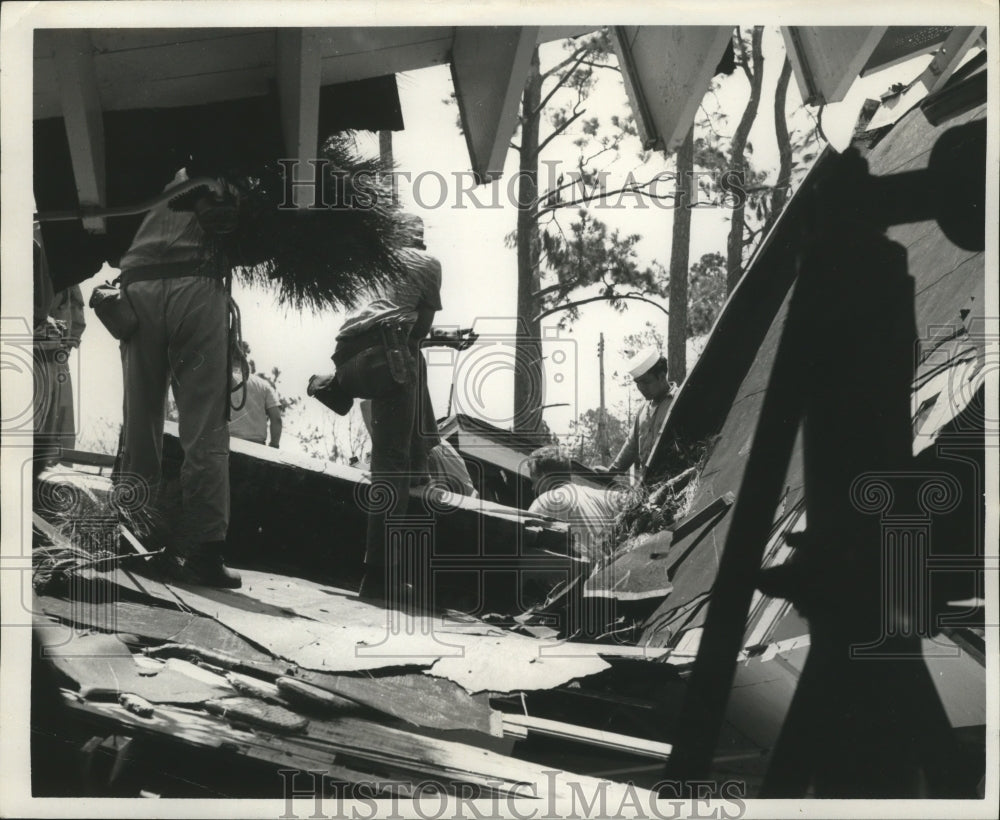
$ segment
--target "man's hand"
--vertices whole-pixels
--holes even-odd
[[[447,347],[461,351],[467,349],[478,339],[478,335],[470,329],[462,330],[454,330],[442,328],[432,328],[429,337],[423,342],[424,346]]]
[[[458,349],[460,350],[464,350],[470,347],[478,340],[479,336],[470,329],[462,340]]]
[[[47,340],[63,339],[68,330],[66,322],[63,320],[56,319],[51,316],[47,316],[42,336]]]

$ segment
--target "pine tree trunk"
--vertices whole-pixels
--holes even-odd
[[[540,322],[532,320],[538,312],[538,299],[532,295],[540,289],[538,229],[536,219],[538,184],[539,115],[536,111],[540,103],[542,82],[537,48],[533,52],[522,102],[522,119],[518,192],[517,247],[517,270],[518,276],[517,309],[518,321],[515,358],[513,428],[516,432],[535,433],[541,432],[544,378],[540,337]]]
[[[731,170],[734,183],[741,188],[745,187],[745,150],[750,131],[756,117],[761,96],[764,67],[762,48],[763,27],[758,26],[753,29],[752,40],[752,61],[747,62],[747,56],[743,48],[744,66],[749,75],[751,94],[732,140]],[[738,205],[733,211],[727,245],[727,294],[732,292],[742,275],[743,253],[743,240],[745,221],[745,196],[740,195]]]
[[[691,228],[691,217],[692,175],[694,162],[693,125],[676,153],[677,188],[678,196],[673,215],[673,221],[669,275],[669,314],[667,338],[667,355],[669,378],[679,384],[686,376],[686,355],[689,259]]]
[[[788,199],[793,155],[787,124],[786,110],[787,91],[791,74],[791,65],[786,56],[776,86],[775,96],[774,117],[776,140],[779,153],[779,169],[775,187],[771,201],[771,207],[762,234],[766,237],[782,212]]]

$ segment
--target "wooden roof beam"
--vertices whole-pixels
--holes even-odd
[[[932,93],[940,89],[948,80],[959,66],[969,50],[978,45],[985,32],[985,26],[975,27],[955,27],[935,54],[933,59],[919,79],[927,87],[927,93]]]
[[[322,57],[320,47],[320,36],[317,30],[305,28],[285,28],[277,30],[276,53],[276,70],[283,132],[287,158],[297,160],[294,170],[294,181],[307,183],[293,187],[293,195],[296,206],[302,208],[312,205],[317,200],[317,190],[311,186],[315,180],[316,166],[309,163],[317,158],[319,143],[319,105]]]
[[[810,105],[819,105],[841,101],[864,68],[872,54],[888,30],[887,26],[872,27],[854,26],[824,27],[781,27],[786,49],[803,101]]]
[[[106,185],[103,116],[94,61],[94,49],[89,33],[84,30],[59,29],[51,31],[51,41],[58,82],[60,99],[80,208],[103,208],[106,204]],[[96,233],[105,233],[106,227],[102,217],[83,217],[84,229]]]
[[[476,183],[481,184],[499,178],[502,174],[510,139],[515,129],[521,96],[530,66],[531,53],[538,41],[540,27],[458,27],[455,31],[452,50],[451,72],[461,119]]]
[[[617,26],[612,29],[612,41],[621,67],[626,90],[644,148],[671,152],[681,143],[694,121],[695,115],[733,33],[733,26]]]

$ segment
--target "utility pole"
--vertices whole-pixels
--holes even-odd
[[[601,462],[606,465],[610,460],[610,452],[607,444],[605,398],[605,381],[604,352],[605,346],[603,333],[600,333],[598,347],[599,369],[599,411],[597,432],[598,442],[598,451],[600,455]]]

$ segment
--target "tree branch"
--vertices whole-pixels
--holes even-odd
[[[621,74],[621,69],[617,66],[610,65],[587,60],[582,60],[580,64],[589,66],[595,68],[600,68],[613,71]]]
[[[563,283],[557,283],[533,292],[531,296],[536,299],[565,288]]]
[[[575,64],[561,75],[556,83],[541,100],[531,113],[532,116],[537,116],[543,111],[548,102],[559,89],[563,87],[576,69],[577,69],[585,54],[581,54],[580,58],[576,60]],[[542,75],[543,80],[551,76],[551,72],[547,72]],[[565,64],[569,61],[564,61]]]
[[[576,199],[560,202],[555,205],[550,205],[540,209],[535,217],[536,221],[546,214],[559,209],[604,199],[613,195],[631,193],[639,194],[656,200],[676,199],[674,193],[664,194],[654,194],[645,189],[654,182],[655,178],[638,184],[626,186],[610,191],[603,191],[599,194],[580,197]]]
[[[591,45],[587,44],[578,47],[564,60],[541,74],[542,81],[559,72],[571,63],[584,59],[591,50]]]
[[[541,151],[554,139],[566,131],[573,122],[585,113],[585,109],[576,112],[568,119],[543,140],[539,144],[537,148],[534,152],[535,156],[540,155]]]
[[[540,321],[548,316],[561,311],[578,307],[590,303],[598,301],[608,301],[631,300],[641,301],[655,306],[665,314],[669,316],[669,311],[657,302],[642,296],[629,294],[615,294],[613,295],[604,295],[578,300],[553,307],[543,311],[534,317],[532,321]]]

